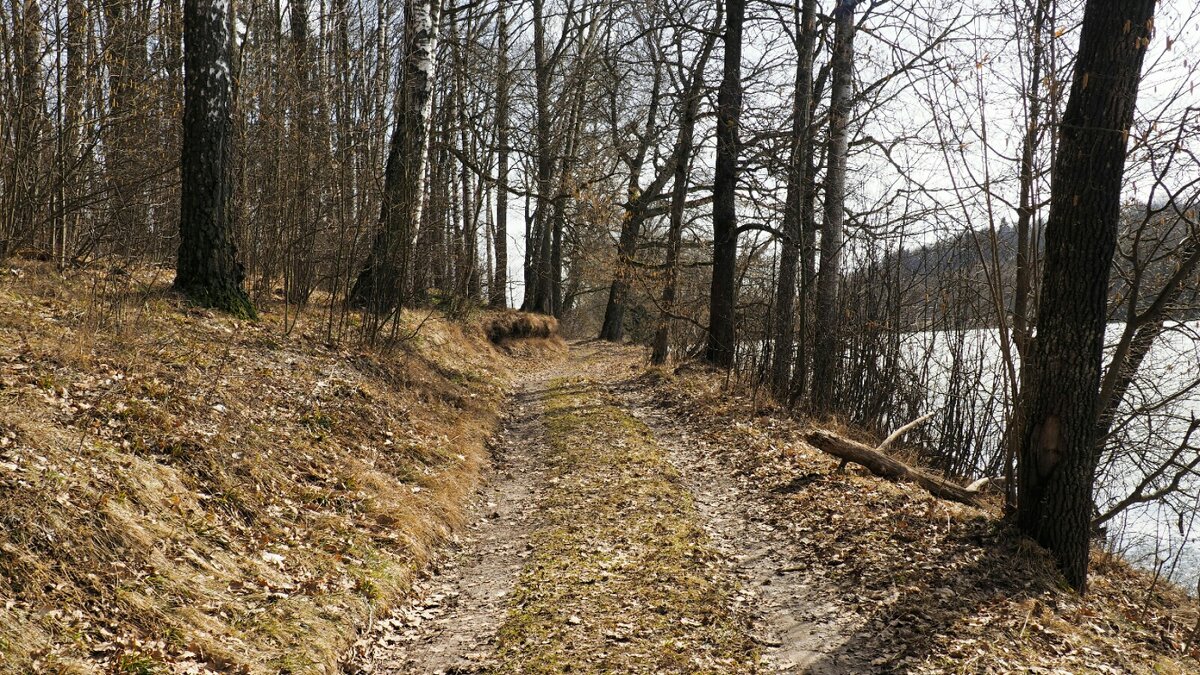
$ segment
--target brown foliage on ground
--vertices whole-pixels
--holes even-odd
[[[329,672],[366,624],[407,592],[414,574],[462,522],[462,505],[477,485],[513,361],[490,344],[482,328],[414,315],[402,317],[416,336],[387,353],[328,343],[317,320],[285,330],[281,317],[267,306],[260,322],[243,322],[187,306],[169,291],[170,272],[73,273],[68,279],[35,265],[6,269],[0,284],[0,593],[0,661],[17,670],[61,672],[159,672]]]

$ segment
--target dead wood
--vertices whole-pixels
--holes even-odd
[[[910,466],[876,449],[825,430],[815,430],[805,434],[805,440],[813,446],[838,458],[864,466],[877,476],[892,480],[916,483],[935,496],[965,504],[978,506],[980,497],[979,493]]]

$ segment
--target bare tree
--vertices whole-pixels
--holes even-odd
[[[651,362],[659,366],[667,361],[670,341],[670,329],[678,295],[680,254],[695,138],[695,127],[699,114],[704,82],[704,72],[716,42],[717,30],[723,18],[722,12],[718,10],[714,27],[707,32],[699,53],[687,75],[687,83],[680,101],[680,126],[671,163],[674,170],[664,268],[664,278],[659,310],[660,315],[653,341]],[[684,61],[682,50],[677,42],[676,57],[681,65]]]
[[[790,396],[795,337],[795,309],[797,270],[804,238],[804,211],[808,202],[805,192],[810,182],[809,170],[812,164],[811,121],[814,52],[816,43],[816,0],[804,0],[795,6],[798,59],[796,66],[792,133],[787,179],[787,192],[782,230],[786,238],[780,243],[782,249],[775,301],[774,329],[770,381],[772,394],[781,402]]]
[[[673,173],[671,166],[660,167],[649,185],[643,187],[641,181],[649,153],[656,145],[660,128],[659,107],[664,75],[662,61],[658,57],[657,42],[659,38],[656,31],[646,31],[645,42],[650,43],[652,84],[644,126],[631,153],[621,152],[622,160],[628,169],[627,194],[617,247],[617,261],[599,338],[619,343],[624,338],[624,319],[633,261],[648,210]],[[613,136],[618,138],[617,120],[613,119]]]
[[[824,194],[824,220],[822,226],[820,250],[820,266],[816,304],[816,322],[821,328],[816,334],[813,355],[812,405],[816,410],[827,411],[833,403],[835,380],[839,351],[838,336],[838,296],[840,281],[845,211],[846,169],[849,138],[848,132],[852,105],[853,70],[855,25],[854,16],[855,0],[839,0],[834,12],[835,32],[832,60],[832,76],[827,159]]]
[[[397,102],[398,118],[389,143],[379,227],[366,264],[360,273],[350,294],[353,303],[370,308],[376,314],[381,314],[404,302],[415,242],[421,222],[435,83],[440,0],[406,0],[404,78]]]
[[[509,106],[510,73],[509,68],[509,28],[504,3],[500,2],[497,7],[496,25],[497,39],[496,105],[495,121],[497,138],[497,171],[494,236],[495,258],[495,271],[489,286],[489,302],[492,307],[502,308],[507,305],[507,267],[508,263],[507,244],[507,217],[509,185],[509,155],[510,151]]]
[[[735,323],[737,235],[736,191],[738,178],[738,126],[740,121],[742,98],[741,68],[742,34],[745,11],[745,0],[729,0],[726,5],[726,19],[724,41],[724,74],[718,96],[716,173],[713,191],[713,262],[709,317],[709,334],[704,358],[709,362],[725,368],[733,367],[736,350]]]

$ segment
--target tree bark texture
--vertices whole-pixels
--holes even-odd
[[[838,334],[839,312],[839,292],[844,234],[845,188],[847,163],[849,118],[852,111],[854,14],[855,0],[839,0],[834,12],[835,32],[832,60],[832,77],[824,209],[820,250],[820,265],[816,298],[812,385],[812,404],[815,411],[826,412],[833,407],[840,349]]]
[[[44,96],[41,87],[42,70],[41,65],[42,16],[38,0],[18,0],[12,3],[13,21],[13,73],[16,95],[15,123],[11,129],[4,130],[4,134],[11,134],[14,153],[11,162],[0,168],[0,258],[4,257],[20,246],[30,243],[41,181],[41,139],[46,120]]]
[[[812,149],[810,140],[812,83],[812,77],[816,32],[816,0],[803,0],[803,5],[799,12],[798,39],[799,54],[796,70],[793,116],[792,142],[788,168],[788,180],[783,227],[786,239],[780,242],[780,268],[775,297],[775,318],[773,326],[770,388],[777,401],[786,401],[789,395],[795,343],[795,308],[797,273],[803,235],[803,189]]]
[[[527,249],[532,257],[526,281],[526,301],[523,307],[528,311],[549,314],[552,310],[550,268],[552,252],[552,227],[551,223],[553,166],[552,127],[550,116],[550,90],[552,73],[546,50],[544,6],[543,0],[532,0],[534,40],[535,97],[536,115],[535,125],[536,205],[533,217],[532,237],[534,241],[527,240]]]
[[[232,79],[231,72],[232,38],[229,0],[186,0],[184,16],[185,65],[185,93],[181,172],[180,242],[175,287],[199,304],[218,308],[240,317],[254,318],[255,311],[242,287],[244,273],[237,259],[233,236],[232,113]]]
[[[716,139],[717,143],[713,198],[713,262],[710,298],[708,337],[704,360],[723,368],[732,368],[736,351],[735,323],[737,242],[736,198],[739,124],[743,97],[740,66],[741,60],[745,0],[729,0],[726,5],[726,27],[724,39],[724,73],[718,96]]]
[[[376,314],[383,314],[405,302],[413,252],[422,219],[426,169],[430,143],[434,81],[436,66],[439,0],[406,0],[406,27],[403,81],[398,97],[396,122],[390,140],[386,164],[379,226],[366,263],[359,275],[350,296],[352,304],[366,308]]]
[[[1059,131],[1059,153],[1055,165],[1037,329],[1023,391],[1025,398],[1025,424],[1018,466],[1017,525],[1053,553],[1068,583],[1081,592],[1086,588],[1094,474],[1098,459],[1095,440],[1109,273],[1115,249],[1127,139],[1134,111],[1141,67],[1152,30],[1154,0],[1088,0],[1085,10],[1071,91]]]
[[[497,11],[497,25],[498,37],[496,104],[497,150],[497,175],[494,243],[495,251],[495,270],[489,289],[489,304],[494,308],[505,308],[507,304],[507,227],[509,152],[509,78],[508,53],[508,28],[504,2],[500,2]]]

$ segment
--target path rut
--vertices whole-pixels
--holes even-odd
[[[470,524],[451,551],[435,565],[430,577],[414,584],[414,599],[378,625],[371,647],[357,670],[363,673],[440,675],[480,672],[492,665],[493,637],[504,617],[506,601],[529,554],[529,536],[536,526],[536,505],[546,488],[544,473],[545,444],[539,390],[551,375],[539,372],[526,379],[513,398],[513,406],[493,452],[494,468],[470,513]]]
[[[704,439],[690,432],[635,388],[613,386],[632,414],[652,429],[695,498],[706,531],[743,587],[736,599],[754,620],[753,632],[763,648],[765,672],[822,675],[873,671],[868,655],[845,654],[842,647],[863,621],[859,616],[847,613],[837,602],[839,591],[797,562],[796,548],[802,545],[776,514],[786,511],[773,503],[772,496],[742,476],[734,476]]]
[[[472,523],[457,545],[437,566],[432,576],[416,586],[414,600],[381,624],[360,673],[439,674],[487,672],[495,664],[495,634],[504,619],[508,599],[531,552],[530,536],[538,527],[537,504],[554,487],[546,477],[547,446],[541,395],[551,378],[566,372],[577,375],[583,372],[618,398],[632,415],[647,425],[693,496],[701,526],[720,555],[723,569],[740,583],[729,604],[754,624],[748,630],[762,648],[761,672],[826,674],[871,672],[868,656],[838,652],[861,620],[840,610],[834,589],[809,571],[795,565],[797,543],[774,513],[770,494],[732,474],[698,436],[649,401],[642,390],[622,385],[619,377],[630,372],[628,357],[587,343],[573,346],[571,359],[565,364],[533,374],[521,385],[495,454],[496,466],[473,511]]]

